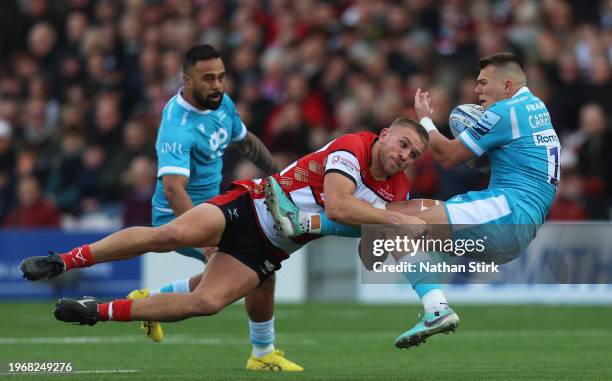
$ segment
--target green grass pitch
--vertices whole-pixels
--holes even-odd
[[[541,380],[612,379],[612,306],[454,306],[462,320],[457,334],[435,336],[419,347],[408,350],[398,350],[393,345],[394,338],[416,321],[419,307],[411,305],[308,304],[276,306],[277,346],[285,351],[288,357],[306,368],[304,373],[249,373],[244,368],[250,348],[246,316],[242,305],[232,306],[214,317],[193,319],[178,323],[164,325],[167,340],[160,344],[153,343],[143,336],[135,323],[100,323],[93,327],[73,326],[55,321],[51,315],[53,302],[0,303],[0,380],[296,380],[459,380],[524,379]],[[12,361],[70,361],[77,373],[49,375],[39,374],[16,375],[7,373],[7,364]],[[106,373],[114,371],[128,371],[132,373]]]

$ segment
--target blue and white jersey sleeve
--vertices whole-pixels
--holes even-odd
[[[237,142],[242,140],[246,137],[247,131],[245,124],[241,120],[235,105],[229,96],[226,94],[223,96],[225,97],[224,101],[227,105],[227,112],[231,119],[232,124],[231,137],[231,142]]]
[[[503,145],[509,142],[513,137],[511,122],[503,116],[509,113],[502,103],[497,103],[488,108],[476,125],[463,131],[458,137],[467,148],[477,156],[481,156],[485,153]]]
[[[164,113],[158,133],[158,137],[156,145],[156,149],[158,161],[158,168],[157,177],[160,178],[165,175],[169,174],[190,177],[190,151],[194,142],[194,136],[189,126],[185,121],[187,116],[183,115],[170,114],[169,116]]]

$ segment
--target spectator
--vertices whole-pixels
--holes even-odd
[[[114,191],[99,197],[121,200],[127,191],[119,182],[134,157],[151,154],[139,145],[151,147],[163,108],[181,81],[180,56],[187,47],[199,42],[210,42],[222,52],[228,64],[227,92],[232,95],[248,129],[266,141],[277,156],[288,159],[321,146],[339,134],[367,130],[377,132],[397,115],[413,115],[413,98],[416,88],[428,88],[435,104],[435,119],[443,134],[449,109],[455,105],[474,102],[475,61],[483,54],[511,49],[525,60],[532,91],[545,99],[564,148],[562,155],[566,168],[576,167],[589,216],[603,218],[610,206],[606,151],[609,132],[592,133],[582,129],[584,114],[598,114],[589,104],[599,104],[606,114],[612,107],[611,1],[539,1],[360,1],[330,2],[318,0],[299,2],[275,1],[82,1],[54,2],[39,0],[6,3],[0,26],[7,38],[0,40],[0,118],[12,126],[10,148],[15,151],[16,163],[0,169],[6,174],[36,175],[62,212],[81,213],[79,200],[83,192],[76,179],[82,168],[81,156],[86,142],[102,147],[105,162],[103,188]],[[424,159],[419,174],[422,194],[444,196],[480,185],[485,178],[466,168],[441,172]],[[231,177],[235,164],[229,154],[224,173]],[[0,152],[1,161],[6,159],[6,152]]]
[[[17,185],[17,207],[8,214],[4,221],[4,226],[14,228],[41,228],[39,227],[54,228],[59,227],[60,219],[59,211],[48,201],[43,198],[38,180],[32,176],[26,176],[19,179]]]
[[[131,161],[127,178],[128,191],[123,200],[123,218],[124,226],[151,226],[151,198],[155,190],[156,182],[156,170],[154,162],[148,156],[138,156]]]
[[[586,198],[589,217],[595,219],[608,219],[610,201],[612,197],[612,164],[612,134],[608,125],[608,120],[604,108],[597,104],[587,104],[580,111],[580,129],[585,135],[585,140],[578,150],[578,167],[584,182],[584,193]]]
[[[13,171],[15,170],[16,158],[15,148],[13,144],[12,133],[12,127],[6,120],[0,119],[0,168],[4,169],[4,174],[9,177],[9,179],[13,177]]]
[[[583,195],[583,184],[579,175],[573,168],[563,168],[563,181],[560,182],[557,194],[550,211],[548,219],[555,221],[576,221],[588,219],[588,214],[585,205]]]

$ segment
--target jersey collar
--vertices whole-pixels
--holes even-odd
[[[177,96],[177,100],[178,104],[189,111],[191,111],[204,115],[208,114],[212,112],[212,110],[201,110],[197,108],[196,108],[189,103],[182,97],[183,87],[181,87],[178,91]]]
[[[512,97],[513,98],[515,98],[521,94],[528,92],[529,92],[529,90],[526,86],[522,86]]]

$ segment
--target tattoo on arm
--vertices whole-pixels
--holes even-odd
[[[245,139],[237,143],[237,147],[243,156],[247,158],[251,161],[264,172],[266,176],[280,171],[271,154],[263,142],[250,132],[247,132]]]

